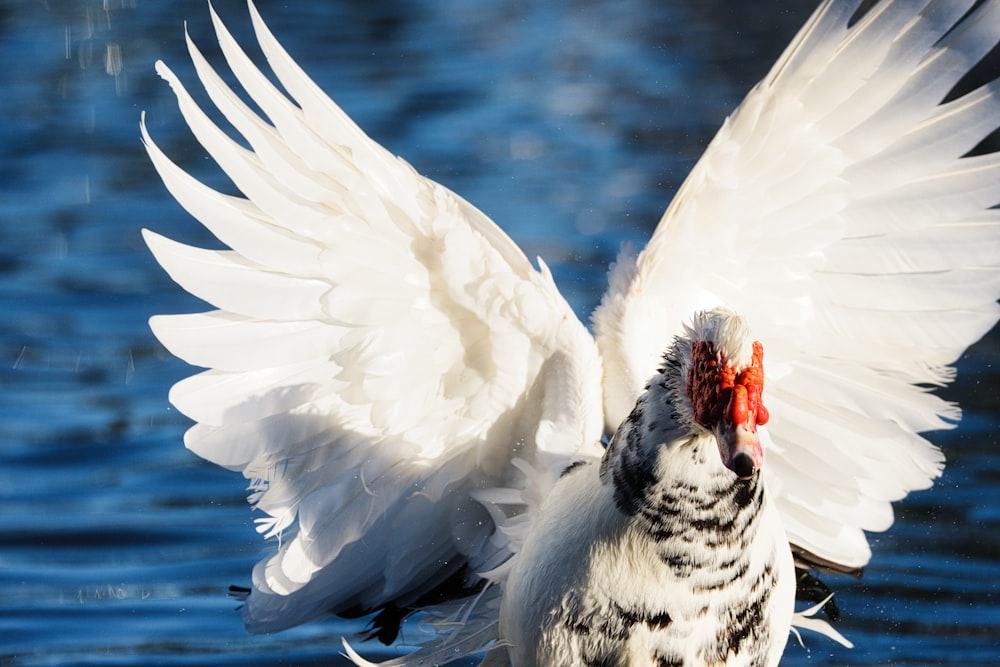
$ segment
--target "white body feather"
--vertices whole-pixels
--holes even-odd
[[[165,64],[158,64],[196,137],[247,198],[216,193],[187,175],[161,152],[143,127],[144,143],[167,188],[231,250],[206,252],[145,233],[155,257],[180,285],[218,308],[209,313],[155,317],[151,328],[173,354],[209,370],[176,384],[169,398],[197,422],[184,439],[191,450],[250,479],[263,534],[282,537],[279,549],[257,566],[244,615],[249,629],[268,633],[327,613],[412,603],[453,575],[474,586],[480,572],[494,583],[468,609],[439,608],[462,619],[411,659],[444,662],[504,639],[497,630],[498,603],[511,569],[519,573],[513,596],[533,588],[537,545],[579,551],[620,526],[605,501],[570,482],[540,510],[563,468],[574,459],[597,459],[602,428],[615,429],[634,404],[663,351],[695,310],[724,304],[743,314],[767,349],[769,423],[765,433],[768,541],[761,548],[788,541],[844,568],[864,566],[871,554],[863,531],[889,528],[892,501],[931,483],[941,470],[942,456],[919,433],[952,425],[958,410],[925,389],[950,379],[950,364],[997,321],[1000,273],[1000,174],[1000,155],[964,156],[999,124],[1000,87],[994,82],[941,105],[942,98],[1000,38],[1000,3],[884,1],[853,23],[855,0],[827,0],[721,130],[683,186],[641,255],[621,257],[594,322],[597,345],[560,295],[545,266],[536,271],[513,242],[481,212],[372,142],[294,63],[250,6],[258,40],[286,95],[256,69],[212,12],[224,56],[263,116],[238,99],[189,41],[198,74],[212,100],[251,147],[232,141],[200,110]],[[602,560],[593,572],[599,581],[641,574],[619,563]],[[624,538],[621,549],[642,549],[641,544]],[[505,661],[500,647],[487,660]]]
[[[713,555],[712,568],[681,577],[660,558],[655,541],[615,506],[612,485],[599,481],[597,463],[565,475],[553,489],[507,580],[499,632],[509,644],[512,662],[520,667],[559,667],[596,663],[587,656],[620,655],[622,665],[652,665],[658,651],[681,658],[686,667],[711,663],[702,652],[705,646],[718,647],[720,635],[729,630],[726,610],[746,602],[751,590],[736,584],[723,591],[705,590],[726,571],[724,564],[738,557],[736,545]],[[770,645],[764,665],[777,665],[789,630],[795,591],[794,565],[777,512],[765,504],[756,527],[758,537],[745,555],[758,564],[777,558],[774,579],[778,582],[770,596],[766,635],[779,639]],[[669,614],[670,621],[660,626],[641,623],[625,638],[601,636],[599,627],[620,612],[646,608]],[[701,486],[711,479],[700,471],[676,482]],[[752,665],[751,657],[744,654],[724,663],[732,667]],[[590,632],[581,632],[577,625],[585,625]]]

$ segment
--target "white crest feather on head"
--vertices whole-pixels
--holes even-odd
[[[684,326],[685,336],[689,342],[702,341],[712,341],[718,354],[729,364],[738,369],[745,367],[751,363],[753,348],[753,340],[748,326],[743,317],[728,308],[718,307],[710,310],[698,311],[693,317],[691,323]]]

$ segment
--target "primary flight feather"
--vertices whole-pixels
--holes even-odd
[[[243,103],[188,40],[195,69],[211,100],[247,143],[236,143],[202,111],[170,70],[158,62],[194,135],[245,196],[215,192],[177,167],[141,128],[151,160],[175,198],[230,249],[196,249],[145,231],[155,258],[178,284],[217,308],[205,313],[153,317],[152,330],[171,352],[206,371],[175,384],[169,399],[196,422],[184,439],[190,450],[249,479],[261,533],[280,539],[277,551],[257,564],[243,614],[249,630],[269,633],[331,613],[352,617],[371,614],[378,638],[391,643],[404,617],[422,609],[440,629],[421,649],[390,664],[442,663],[481,651],[492,665],[776,665],[792,624],[840,636],[816,618],[794,613],[795,565],[856,572],[872,557],[864,532],[884,530],[892,523],[891,502],[932,483],[944,459],[920,433],[953,425],[959,411],[927,389],[951,379],[951,363],[997,322],[1000,267],[1000,154],[973,150],[1000,124],[1000,85],[995,81],[956,95],[955,86],[1000,40],[1000,3],[884,0],[869,7],[855,1],[829,0],[820,6],[770,72],[725,123],[674,199],[644,250],[619,256],[589,334],[563,298],[543,262],[535,266],[489,217],[369,139],[299,68],[249,5],[258,40],[281,89],[262,74],[211,12],[224,57],[256,108]]]

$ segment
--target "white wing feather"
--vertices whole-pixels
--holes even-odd
[[[580,447],[598,441],[601,432],[600,365],[594,342],[554,286],[547,268],[537,272],[513,243],[482,213],[369,140],[301,71],[275,41],[251,6],[258,39],[288,98],[253,65],[212,12],[223,54],[239,82],[267,118],[257,115],[225,84],[189,40],[189,50],[199,77],[214,104],[251,147],[246,149],[211,122],[165,64],[156,67],[175,91],[183,116],[199,141],[247,198],[227,196],[202,185],[169,160],[141,127],[149,155],[175,199],[230,248],[221,252],[192,248],[147,231],[145,237],[157,260],[182,287],[218,308],[208,313],[154,317],[153,332],[176,355],[208,370],[174,385],[170,401],[198,422],[186,435],[186,445],[204,458],[244,474],[251,482],[253,504],[267,516],[259,520],[261,532],[282,538],[279,550],[257,566],[244,615],[250,630],[269,633],[333,610],[354,611],[415,600],[468,563],[471,569],[496,565],[514,547],[494,539],[491,517],[471,495],[490,487],[527,485],[510,464],[515,454],[543,470],[557,469]],[[489,624],[459,641],[489,641]]]
[[[1000,124],[1000,86],[995,82],[942,104],[948,92],[1000,38],[1000,2],[984,2],[961,21],[973,2],[881,2],[851,25],[859,3],[830,0],[820,7],[769,74],[728,119],[679,192],[641,255],[622,255],[594,321],[605,369],[605,416],[610,428],[627,414],[668,339],[695,309],[724,304],[745,315],[764,346],[768,380],[765,398],[771,413],[765,470],[769,493],[778,503],[790,541],[831,562],[852,568],[864,565],[871,556],[863,530],[884,530],[893,522],[890,502],[929,484],[943,466],[940,453],[916,433],[949,427],[959,411],[925,389],[951,378],[950,364],[997,321],[1000,290],[1000,211],[989,208],[1000,203],[1000,154],[963,157]]]

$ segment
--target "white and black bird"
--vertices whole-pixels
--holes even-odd
[[[796,565],[846,571],[860,570],[872,556],[864,533],[892,525],[891,502],[930,484],[944,465],[941,453],[919,434],[954,425],[959,410],[926,389],[950,381],[953,361],[996,323],[1000,310],[1000,154],[982,151],[982,141],[1000,125],[1000,83],[955,87],[1000,40],[1000,0],[826,0],[718,133],[640,253],[622,252],[589,333],[561,296],[543,262],[535,266],[486,215],[373,142],[302,72],[249,6],[258,40],[281,89],[260,72],[212,12],[224,58],[255,107],[233,92],[189,40],[190,55],[209,97],[245,142],[234,141],[199,108],[170,69],[158,62],[194,135],[245,196],[214,192],[171,162],[142,127],[144,145],[168,188],[229,250],[200,250],[145,232],[156,259],[181,286],[218,308],[210,312],[154,317],[150,326],[171,353],[208,370],[175,384],[170,401],[196,422],[184,439],[193,452],[249,478],[261,533],[280,538],[276,551],[257,565],[242,614],[251,632],[274,632],[329,614],[372,617],[374,634],[391,643],[405,617],[419,609],[437,630],[393,665],[439,664],[480,652],[488,665],[777,665],[792,625],[840,635],[809,613],[794,613]]]
[[[796,589],[795,568],[780,516],[767,497],[759,474],[764,457],[757,427],[769,420],[761,399],[763,384],[763,353],[738,314],[719,309],[700,313],[666,353],[663,364],[612,439],[602,459],[571,467],[553,488],[531,530],[506,581],[501,611],[501,631],[515,665],[777,665],[788,635]]]

